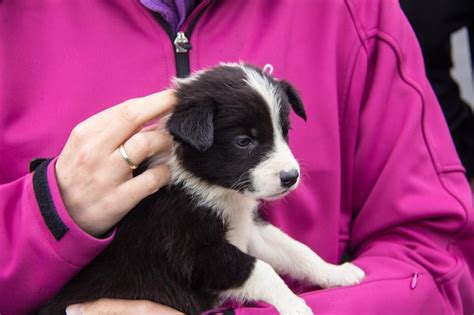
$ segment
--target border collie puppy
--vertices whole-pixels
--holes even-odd
[[[357,284],[364,278],[364,272],[353,264],[333,265],[324,261],[306,246],[294,240],[276,228],[258,217],[259,201],[280,199],[298,186],[301,168],[288,147],[289,114],[291,107],[300,118],[307,119],[300,97],[290,84],[276,79],[259,69],[245,64],[222,64],[214,68],[198,72],[189,78],[175,81],[176,106],[166,123],[166,128],[174,139],[174,149],[167,162],[172,169],[172,179],[170,184],[144,200],[121,221],[113,243],[75,277],[42,309],[41,314],[64,314],[65,307],[72,304],[104,298],[144,299],[164,304],[189,314],[197,314],[218,306],[228,298],[243,301],[264,301],[273,305],[282,314],[312,314],[311,309],[287,287],[278,274],[285,274],[302,281],[325,288]]]

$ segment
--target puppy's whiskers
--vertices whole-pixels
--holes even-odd
[[[243,172],[239,177],[231,186],[230,189],[239,191],[247,185],[251,183],[251,181],[252,180],[248,179],[242,181],[242,178],[248,177],[248,172]]]

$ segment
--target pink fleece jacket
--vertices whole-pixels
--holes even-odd
[[[359,286],[321,290],[295,287],[317,314],[472,314],[474,310],[474,286],[469,264],[474,261],[474,234],[471,195],[439,106],[426,78],[418,44],[396,0],[359,0],[281,1],[205,0],[181,26],[190,41],[189,63],[192,71],[221,63],[241,60],[260,66],[272,63],[276,77],[288,80],[298,87],[306,105],[308,122],[294,119],[289,143],[302,166],[303,184],[287,200],[267,205],[264,211],[272,222],[331,262],[338,263],[345,251],[351,254],[368,275]],[[136,0],[104,1],[2,0],[0,7],[0,314],[27,314],[36,309],[109,244],[112,238],[96,239],[83,232],[74,224],[61,200],[54,173],[54,161],[30,174],[27,166],[33,157],[57,157],[71,130],[77,123],[102,110],[127,99],[141,96],[167,88],[176,72],[177,57],[182,67],[183,55],[176,57],[169,32]],[[237,314],[277,314],[271,306],[258,305],[236,309]]]

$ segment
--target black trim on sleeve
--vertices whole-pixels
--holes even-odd
[[[48,160],[47,158],[35,158],[31,160],[29,164],[29,172],[31,173],[35,171],[37,167],[43,163],[44,162]]]
[[[69,229],[63,222],[58,214],[53,201],[50,191],[47,178],[47,168],[51,160],[46,160],[37,166],[35,171],[33,175],[33,186],[37,202],[42,216],[47,226],[54,237],[58,241],[66,234]]]

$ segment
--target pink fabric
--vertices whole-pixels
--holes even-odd
[[[71,277],[83,267],[112,241],[114,233],[105,239],[97,239],[82,231],[74,222],[63,205],[54,172],[55,160],[48,167],[47,174],[50,190],[55,202],[56,209],[69,230],[61,240],[57,242],[47,227],[39,211],[32,185],[32,174],[28,174],[13,182],[0,185],[0,244],[3,253],[0,257],[0,314],[23,314],[44,302],[45,297],[51,296],[61,288],[63,281],[58,281],[58,277],[66,279]]]
[[[329,262],[337,263],[346,249],[355,253],[355,262],[367,272],[367,277],[360,286],[323,290],[295,288],[319,314],[472,314],[474,297],[472,269],[474,239],[471,194],[437,101],[425,77],[420,50],[413,34],[395,0],[254,1],[218,0],[208,5],[192,33],[190,59],[192,71],[224,61],[242,60],[260,66],[271,62],[277,77],[291,81],[300,91],[309,116],[306,124],[295,117],[289,143],[302,166],[303,184],[288,200],[266,205],[264,211],[273,222],[295,238],[307,244]],[[167,34],[137,0],[84,2],[80,1],[58,1],[3,0],[0,5],[0,214],[0,247],[5,254],[0,255],[0,310],[2,314],[24,314],[38,307],[111,240],[92,239],[75,226],[62,205],[51,166],[48,176],[58,212],[70,230],[60,242],[54,241],[39,215],[27,169],[29,160],[35,157],[53,157],[59,154],[73,126],[95,113],[127,99],[152,93],[168,87],[175,70],[174,52]],[[277,314],[273,308],[260,304],[238,309],[238,314]],[[419,277],[411,289],[416,272]]]

